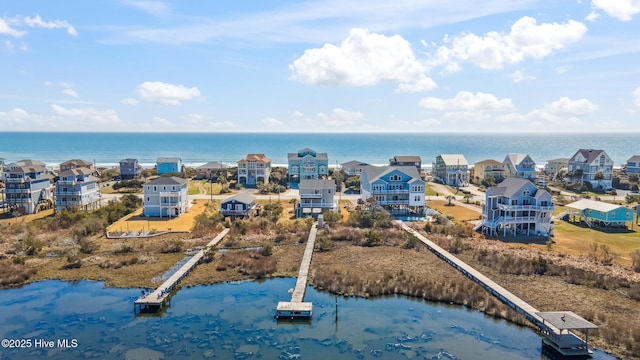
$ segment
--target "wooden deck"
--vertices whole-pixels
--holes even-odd
[[[547,334],[546,338],[557,343],[570,338],[574,341],[580,341],[584,346],[574,346],[572,355],[589,355],[588,344],[578,337],[571,333],[564,331],[548,321],[544,320],[539,311],[529,304],[487,277],[449,252],[445,250],[405,224],[401,221],[395,221],[396,224],[419,239],[433,253],[482,287],[504,303],[519,313],[524,315],[528,320],[540,328],[542,333]],[[587,330],[598,327],[570,312],[559,312],[562,313],[575,315],[576,321],[584,321],[594,327],[574,328]]]
[[[303,302],[307,284],[308,272],[312,258],[317,231],[317,226],[312,226],[309,235],[299,271],[295,287],[290,302],[279,302],[276,309],[276,318],[310,318],[312,315],[312,303],[308,302]]]
[[[162,284],[157,289],[142,296],[134,302],[134,312],[146,310],[158,310],[163,307],[171,295],[176,286],[199,262],[209,248],[214,246],[222,240],[229,231],[228,227],[221,232],[212,240],[208,243],[206,247],[199,251],[186,263]]]

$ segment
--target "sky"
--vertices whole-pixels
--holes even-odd
[[[157,132],[314,132],[509,133],[640,132],[640,0],[448,0],[387,0],[231,1],[87,0],[4,1],[0,11],[0,131]]]

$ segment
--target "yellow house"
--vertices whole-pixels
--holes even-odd
[[[473,180],[478,184],[488,177],[493,177],[496,183],[500,183],[505,177],[505,171],[504,164],[495,160],[487,159],[474,164],[474,176]]]

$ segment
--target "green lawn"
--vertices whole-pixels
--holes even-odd
[[[210,183],[206,180],[188,180],[188,195],[195,195],[199,194],[210,195],[215,195],[219,194],[222,188],[219,183]]]

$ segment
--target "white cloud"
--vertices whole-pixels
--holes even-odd
[[[383,81],[389,81],[408,82],[422,75],[425,70],[424,66],[417,61],[411,46],[405,39],[398,35],[388,37],[380,34],[372,33],[365,29],[354,28],[350,32],[348,37],[338,46],[331,44],[325,44],[322,48],[308,49],[290,67],[292,74],[289,79],[300,81],[313,85],[371,86]]]
[[[294,117],[304,117],[304,113],[303,113],[299,111],[295,111],[293,114]]]
[[[635,89],[632,94],[634,98],[634,103],[635,105],[640,107],[640,87],[639,87]]]
[[[557,75],[561,75],[565,73],[571,69],[571,66],[567,65],[568,66],[559,66],[555,68],[555,72]]]
[[[129,105],[133,106],[138,104],[138,100],[137,100],[134,98],[125,98],[121,100],[121,102],[122,104]]]
[[[479,92],[475,94],[467,91],[460,91],[454,98],[448,99],[444,99],[433,97],[422,98],[418,105],[424,108],[437,111],[458,112],[467,112],[481,113],[497,111],[504,111],[512,109],[513,105],[511,99],[507,98],[503,99],[499,99],[492,94]]]
[[[524,16],[512,25],[509,34],[494,32],[490,32],[481,37],[471,33],[451,38],[447,36],[442,40],[450,46],[440,46],[431,57],[429,63],[432,67],[443,66],[449,72],[454,72],[460,69],[458,62],[469,62],[483,69],[501,69],[507,64],[516,64],[528,59],[541,59],[556,51],[563,49],[569,44],[579,41],[587,31],[587,27],[583,23],[571,20],[564,24],[552,23],[543,23],[538,25],[536,19]]]
[[[596,11],[591,11],[585,18],[585,20],[592,22],[596,21],[600,16],[600,14]]]
[[[160,82],[144,82],[137,87],[136,91],[141,99],[151,102],[167,105],[179,105],[181,100],[189,100],[201,97],[201,93],[197,87],[188,88],[182,85],[176,85]]]
[[[526,80],[533,80],[536,78],[535,77],[531,75],[527,75],[520,70],[517,70],[511,74],[510,77],[511,77],[513,82],[515,83],[519,83]]]
[[[57,29],[59,28],[66,29],[68,34],[74,37],[78,35],[76,29],[70,24],[66,21],[63,20],[43,21],[39,14],[36,14],[36,16],[32,18],[27,16],[23,18],[23,22],[26,26],[33,27],[52,29]]]
[[[22,31],[15,29],[11,27],[11,23],[16,23],[10,19],[4,18],[0,18],[0,34],[4,34],[16,37],[21,37],[27,33],[26,31]]]
[[[263,118],[262,123],[268,127],[281,127],[285,124],[283,122],[277,119],[270,117],[268,117],[264,119]]]
[[[431,78],[427,77],[422,77],[417,80],[413,82],[403,83],[399,84],[397,89],[394,91],[399,93],[408,92],[421,92],[430,91],[436,88],[437,84]]]
[[[567,97],[562,97],[557,100],[549,104],[545,104],[543,108],[535,110],[525,116],[531,122],[543,124],[551,124],[563,128],[569,128],[577,126],[581,126],[585,123],[581,119],[599,110],[598,106],[585,99],[572,100]]]
[[[88,125],[92,126],[99,125],[107,125],[111,126],[122,123],[121,122],[115,110],[107,110],[103,111],[92,108],[85,108],[81,109],[77,108],[65,108],[54,103],[51,108],[55,114],[69,120],[72,120],[80,123],[83,125]]]
[[[608,15],[621,21],[627,21],[631,20],[634,15],[640,13],[640,1],[636,0],[592,0],[592,8],[604,11]]]
[[[65,89],[61,92],[64,94],[74,98],[78,98],[79,97],[76,91],[73,90],[69,88]]]
[[[161,1],[147,0],[126,0],[122,2],[128,6],[139,9],[152,15],[157,16],[163,15],[169,12],[169,7],[166,3]]]
[[[31,118],[31,116],[28,112],[23,109],[19,108],[15,108],[8,112],[0,112],[0,124],[7,126],[8,129],[11,129],[12,126],[19,126],[23,124]]]
[[[340,108],[334,108],[331,114],[318,113],[318,117],[324,122],[325,125],[340,127],[339,126],[355,125],[365,118],[361,112],[348,111]]]
[[[162,117],[156,116],[154,116],[153,119],[154,125],[165,127],[172,125],[172,123],[167,119]]]

